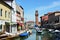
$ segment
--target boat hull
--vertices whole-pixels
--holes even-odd
[[[23,33],[18,36],[28,36],[30,34],[26,32]]]

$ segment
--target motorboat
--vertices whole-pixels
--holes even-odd
[[[43,32],[42,31],[42,28],[40,28],[36,27],[36,31],[39,33]]]

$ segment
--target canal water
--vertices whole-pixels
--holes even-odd
[[[52,33],[48,31],[45,31],[41,33],[37,33],[35,29],[32,29],[32,34],[25,37],[18,37],[13,39],[16,40],[60,40],[60,35],[59,37],[60,33]]]
[[[34,29],[32,29],[32,34],[28,36],[24,37],[18,37],[13,40],[41,40],[41,35],[35,32],[37,31]]]

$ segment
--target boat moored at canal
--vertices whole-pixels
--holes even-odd
[[[36,30],[39,34],[40,33],[42,32],[42,29],[37,27]]]
[[[29,31],[28,33],[27,31],[23,33],[18,36],[28,36],[29,35]]]

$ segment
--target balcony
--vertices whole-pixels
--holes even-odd
[[[17,17],[21,17],[21,15],[20,14],[16,14]]]
[[[24,18],[21,18],[21,21],[24,21]]]

